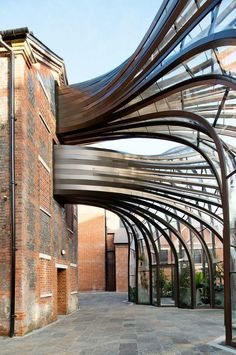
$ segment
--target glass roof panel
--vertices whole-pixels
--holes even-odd
[[[236,22],[236,1],[234,0],[223,0],[220,5],[216,23],[215,32],[218,32],[223,30],[227,28],[235,28]]]
[[[181,64],[176,68],[165,75],[160,79],[157,82],[158,87],[162,90],[176,83],[176,82],[180,82],[191,78],[191,76],[187,71],[185,67]]]
[[[221,73],[221,70],[217,61],[213,55],[212,54],[212,50],[208,50],[197,55],[184,62],[187,67],[191,72],[193,76],[205,75],[208,74],[212,73],[216,74]]]
[[[223,47],[218,47],[216,51],[216,54],[222,68],[225,72],[226,74],[231,75],[236,75],[236,62],[235,47],[233,46],[227,46]]]
[[[202,38],[207,35],[210,27],[211,21],[211,12],[204,17],[198,25],[193,28],[193,29],[185,39],[184,43],[184,47]]]

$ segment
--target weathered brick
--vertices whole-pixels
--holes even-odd
[[[50,222],[50,218],[45,212],[41,211],[40,216],[41,214],[40,221],[40,250],[42,253],[49,254],[51,253],[51,241]]]
[[[28,236],[27,245],[29,249],[29,250],[33,251],[35,250],[36,234],[36,217],[35,208],[34,204],[29,201],[28,200],[27,213],[27,228]]]
[[[78,299],[70,293],[76,290],[78,281],[75,275],[77,271],[70,272],[70,263],[77,264],[77,252],[71,251],[77,244],[77,236],[76,232],[70,237],[67,230],[63,207],[53,200],[52,141],[59,142],[56,135],[55,104],[55,80],[59,82],[63,69],[63,63],[61,63],[61,73],[52,61],[46,65],[41,62],[36,65],[30,65],[21,50],[16,53],[15,70],[15,107],[16,115],[15,130],[16,148],[15,152],[16,186],[16,308],[15,333],[21,335],[47,324],[57,319],[58,285],[58,271],[56,265],[62,263],[68,267],[68,275],[65,290],[67,302],[65,312],[74,311],[78,305]],[[4,52],[0,52],[0,294],[0,334],[8,335],[9,329],[10,281],[10,195],[9,118],[9,55]],[[38,70],[44,79],[45,87],[49,94],[47,98],[38,79],[37,74]],[[40,159],[49,167],[49,171],[44,167],[43,176],[39,171],[39,165],[44,166]],[[16,46],[22,46],[26,38],[17,39]],[[51,295],[47,297],[41,297],[42,294],[50,291]],[[46,126],[38,114],[43,114]],[[61,252],[62,247],[67,253],[62,257]],[[40,258],[44,253],[49,260]],[[47,211],[41,211],[40,207]],[[44,46],[42,54],[45,50]]]
[[[35,119],[32,113],[30,112],[32,111],[28,111],[27,118],[27,135],[29,139],[30,139],[33,144],[34,144],[35,125]]]
[[[28,275],[29,289],[34,290],[36,287],[36,260],[33,258],[28,258],[27,261]]]
[[[27,82],[28,88],[28,99],[32,106],[34,107],[35,103],[35,86],[32,74],[29,70],[28,73],[28,78]]]

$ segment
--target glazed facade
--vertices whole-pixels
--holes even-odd
[[[235,55],[236,35],[235,24],[236,2],[231,0],[173,1],[165,0],[150,27],[137,49],[126,61],[109,73],[84,83],[60,87],[59,95],[58,133],[63,144],[55,149],[55,194],[62,197],[66,202],[90,204],[109,209],[118,214],[122,219],[130,239],[130,294],[137,302],[160,305],[165,295],[171,294],[174,303],[180,307],[198,307],[202,306],[225,307],[226,343],[235,345],[236,293],[235,190],[235,119],[236,87],[235,74],[236,68]],[[90,144],[113,139],[135,137],[159,139],[157,145],[163,140],[174,141],[185,146],[158,156],[137,156],[83,146]]]

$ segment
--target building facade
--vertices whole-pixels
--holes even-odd
[[[8,51],[2,46],[0,52],[0,82],[1,88],[0,107],[0,209],[0,335],[8,335],[14,321],[14,335],[22,335],[32,330],[43,326],[57,319],[58,314],[66,314],[78,308],[77,230],[77,209],[72,205],[62,205],[53,198],[53,147],[59,143],[56,133],[56,94],[57,86],[67,82],[63,60],[56,55],[39,41],[26,29],[15,31],[9,31],[2,33],[4,41],[13,48],[15,59],[15,76],[14,80],[15,104],[15,220],[11,221],[11,186],[10,182],[11,166],[10,156],[11,148],[9,111],[10,107],[10,73],[11,59]],[[11,232],[13,222],[15,230],[15,247],[11,241],[12,237]],[[15,256],[15,270],[13,261]]]
[[[78,208],[78,255],[79,277],[79,291],[105,291],[128,292],[128,244],[127,235],[118,217],[101,208],[79,205]]]
[[[106,271],[105,258],[105,224],[104,211],[95,207],[78,206],[78,238],[79,282],[79,291],[105,291],[106,285],[106,279],[105,275]]]

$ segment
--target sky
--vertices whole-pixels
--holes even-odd
[[[107,72],[120,64],[132,54],[145,34],[156,14],[161,4],[162,0],[42,0],[0,0],[0,7],[1,18],[0,23],[0,30],[22,27],[28,27],[30,31],[54,52],[64,59],[70,84],[84,81]],[[146,141],[133,139],[119,142],[110,142],[107,148],[120,150],[138,154],[158,154],[173,146],[162,141]]]
[[[112,69],[120,64],[131,55],[136,48],[146,32],[155,16],[161,2],[156,0],[148,0],[148,6],[146,0],[30,0],[0,0],[0,11],[1,15],[0,26],[1,30],[20,27],[27,27],[47,46],[64,59],[66,65],[68,77],[71,84],[89,79],[102,74]]]

